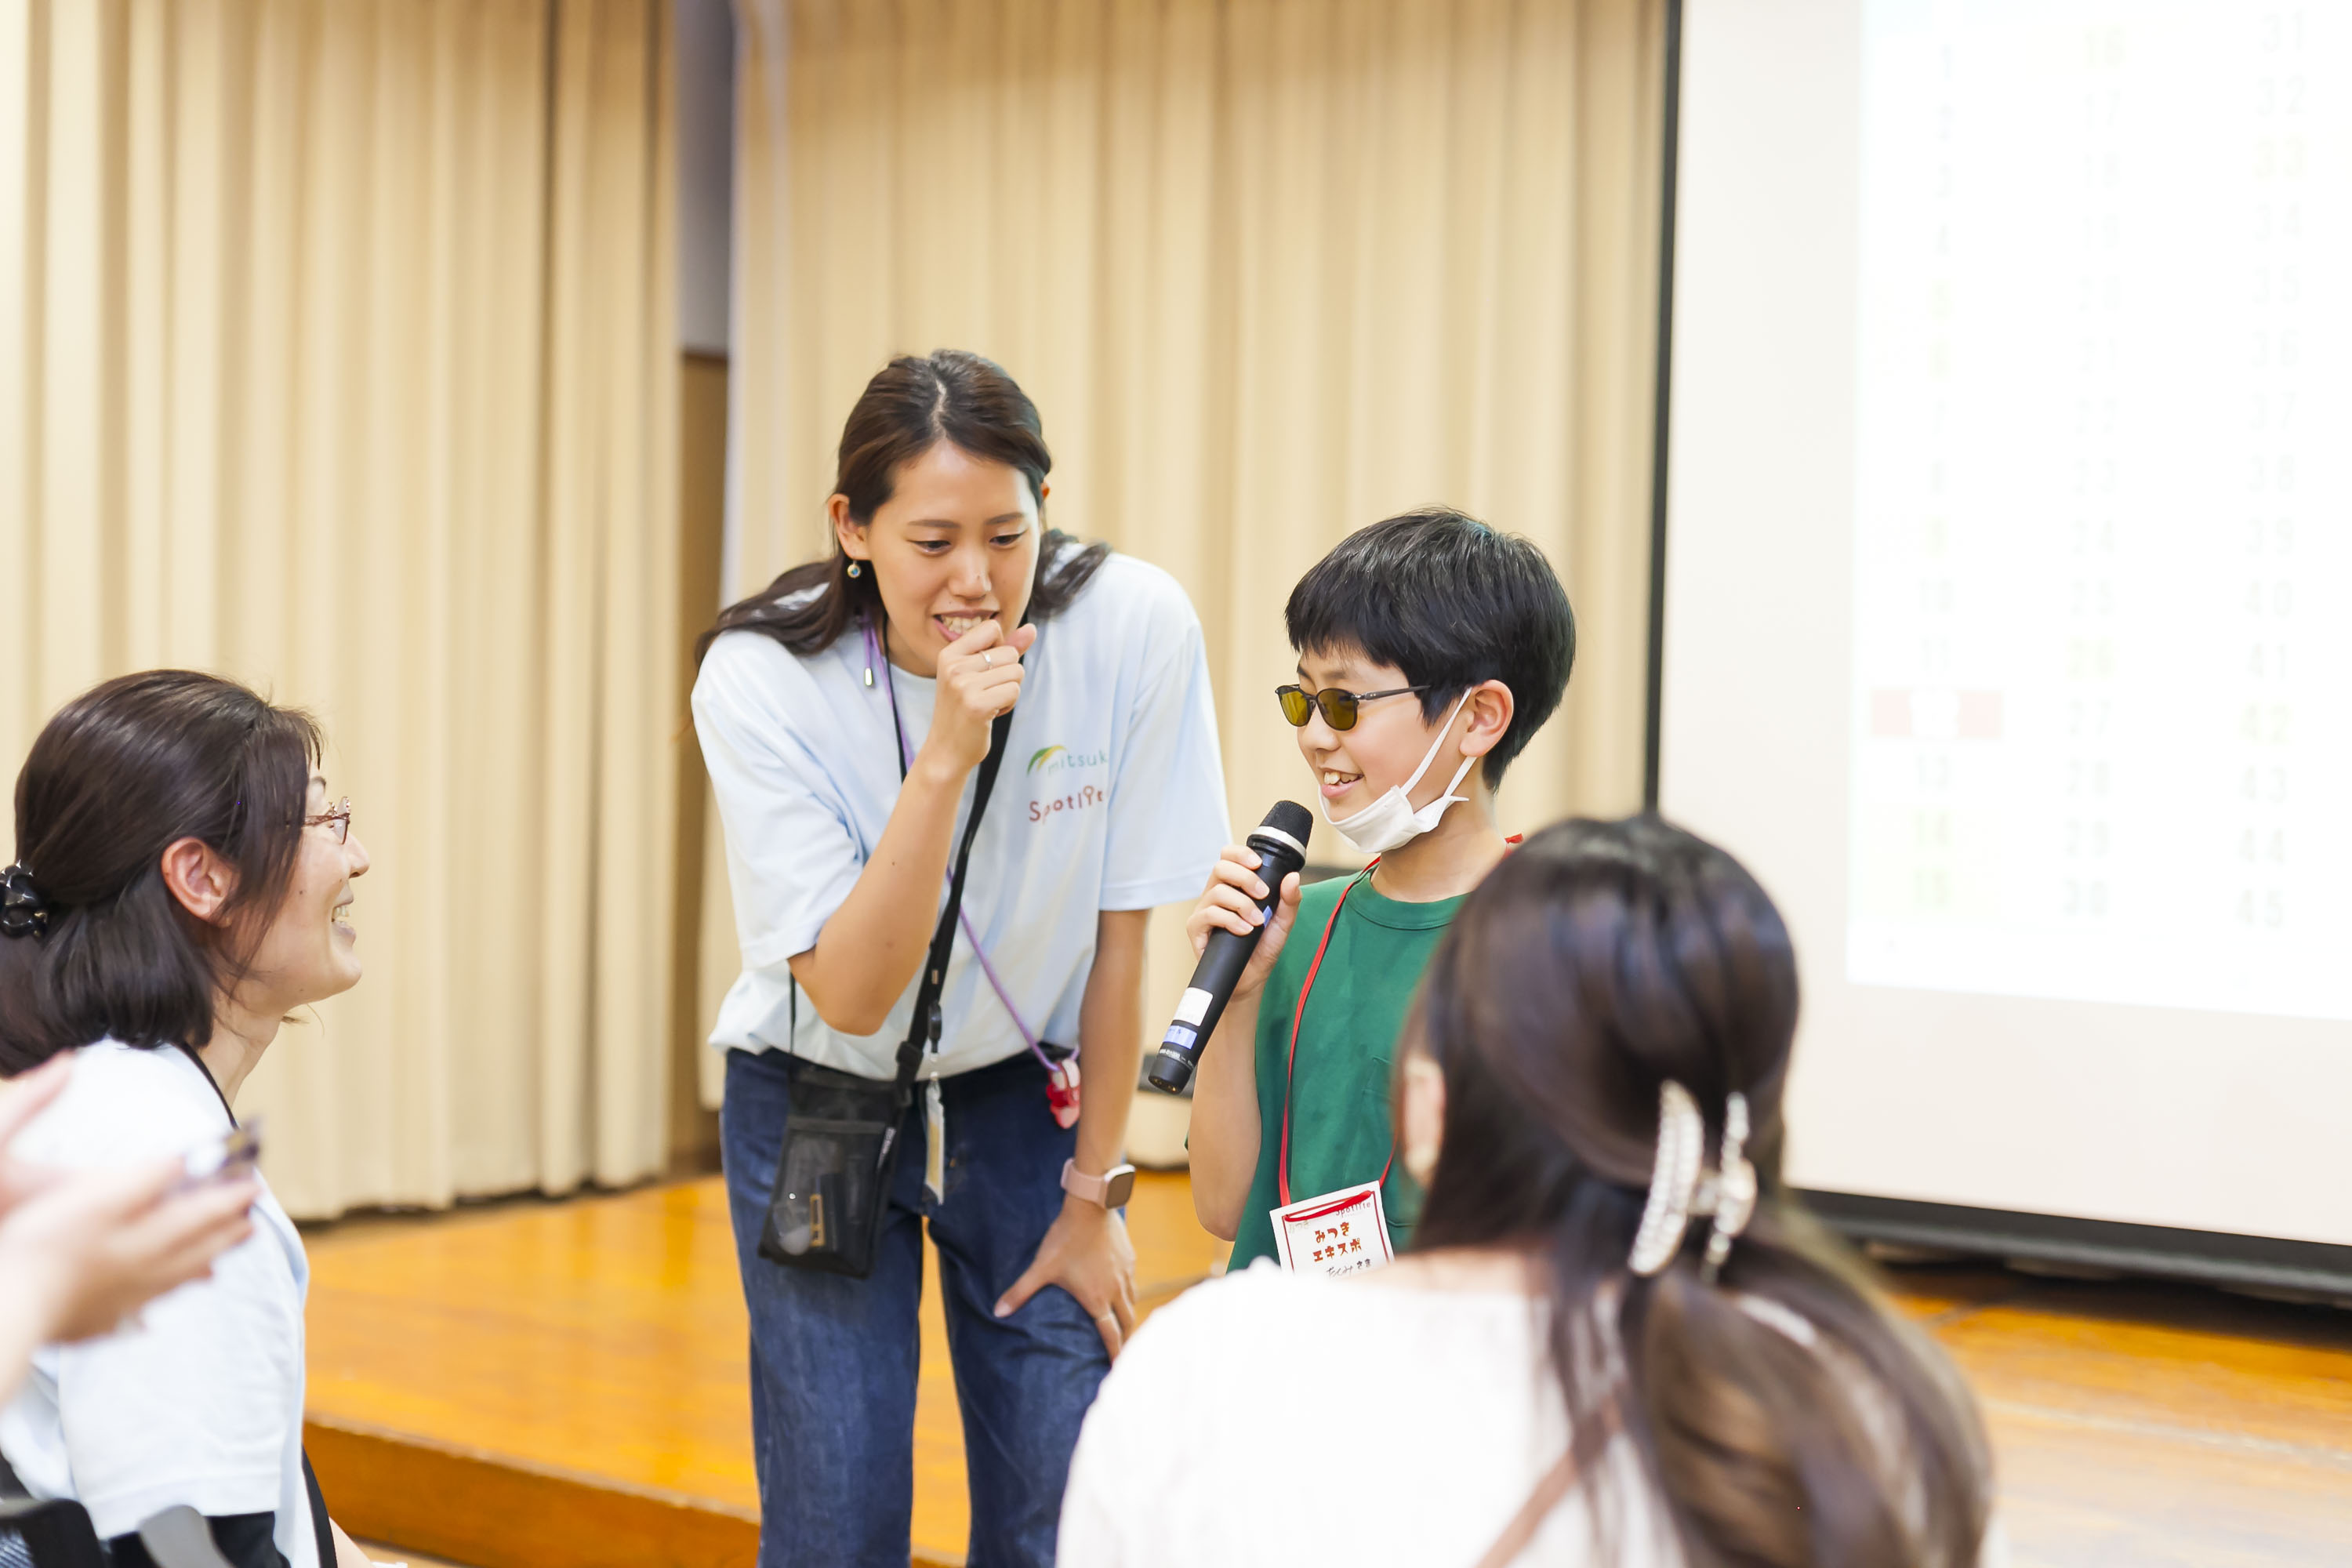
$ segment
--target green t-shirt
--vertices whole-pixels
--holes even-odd
[[[1334,878],[1304,889],[1295,926],[1262,994],[1255,1043],[1261,1141],[1259,1159],[1228,1267],[1235,1271],[1276,1252],[1269,1212],[1281,1203],[1276,1167],[1280,1157],[1286,1068],[1297,1102],[1290,1127],[1290,1183],[1293,1202],[1386,1177],[1382,1195],[1392,1247],[1401,1250],[1418,1217],[1422,1193],[1400,1163],[1392,1163],[1391,1077],[1395,1045],[1424,968],[1464,898],[1416,903],[1387,900],[1366,879],[1346,898],[1300,1024],[1294,1069],[1289,1069],[1290,1032],[1299,990],[1336,903],[1353,879]]]

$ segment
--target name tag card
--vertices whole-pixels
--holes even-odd
[[[1277,1255],[1283,1267],[1294,1272],[1339,1275],[1370,1269],[1392,1259],[1379,1182],[1333,1191],[1270,1211]]]

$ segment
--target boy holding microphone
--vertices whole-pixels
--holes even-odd
[[[1361,873],[1304,889],[1293,875],[1200,1060],[1189,1142],[1196,1215],[1211,1233],[1234,1240],[1233,1270],[1266,1257],[1302,1271],[1349,1272],[1387,1259],[1409,1236],[1420,1194],[1393,1160],[1390,1089],[1394,1043],[1425,963],[1463,899],[1509,848],[1495,817],[1495,793],[1507,766],[1559,704],[1573,660],[1574,620],[1564,589],[1538,548],[1447,508],[1395,516],[1351,534],[1302,578],[1286,605],[1286,631],[1298,657],[1297,683],[1276,689],[1332,827],[1375,861]],[[1187,927],[1197,952],[1214,929],[1247,935],[1269,890],[1256,875],[1257,855],[1240,845],[1227,847]]]

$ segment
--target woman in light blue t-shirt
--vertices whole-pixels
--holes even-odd
[[[870,382],[845,425],[829,511],[836,549],[725,612],[705,640],[692,710],[724,830],[743,969],[721,1006],[711,1041],[729,1052],[721,1141],[751,1332],[751,1385],[762,1510],[761,1563],[904,1564],[908,1558],[924,1227],[937,1246],[970,1472],[973,1562],[1046,1563],[1079,1421],[1135,1319],[1132,1253],[1118,1210],[1132,1177],[1120,1154],[1140,1043],[1144,928],[1150,907],[1194,894],[1229,836],[1202,639],[1192,605],[1164,572],[1042,527],[1050,459],[1034,405],[997,365],[966,353],[896,359]],[[859,1192],[878,1156],[852,1129],[904,1064],[914,1070],[904,1110],[885,1094],[872,1123],[896,1156],[873,1231],[857,1226]],[[943,965],[928,972],[976,789],[997,754]]]

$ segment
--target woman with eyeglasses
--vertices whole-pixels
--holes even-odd
[[[847,417],[827,510],[833,550],[725,612],[706,641],[692,710],[720,816],[743,964],[710,1037],[728,1055],[721,1141],[751,1332],[763,1564],[905,1565],[908,1555],[923,1230],[936,1245],[970,1472],[973,1563],[1049,1563],[1068,1459],[1085,1409],[1135,1320],[1133,1256],[1119,1213],[1132,1173],[1121,1153],[1139,1052],[1147,911],[1196,889],[1228,833],[1202,634],[1181,588],[1162,571],[1045,527],[1049,456],[1036,408],[1002,368],[972,353],[945,351],[895,360],[873,377]]]
[[[9,1145],[9,1160],[56,1168],[128,1168],[182,1159],[194,1180],[245,1181],[236,1102],[290,1012],[348,989],[361,977],[351,885],[370,868],[345,801],[329,798],[315,723],[236,684],[197,672],[161,670],[118,678],[66,704],[37,737],[16,782],[15,861],[0,878],[0,1073],[19,1074],[70,1053],[71,1079]],[[26,1386],[0,1414],[0,1457],[30,1495],[79,1500],[119,1567],[148,1561],[134,1531],[145,1519],[181,1504],[205,1517],[222,1554],[239,1568],[323,1568],[368,1561],[331,1521],[301,1452],[307,1258],[298,1233],[262,1180],[254,1176],[253,1236],[213,1263],[211,1277],[153,1301],[109,1336],[38,1352]]]

